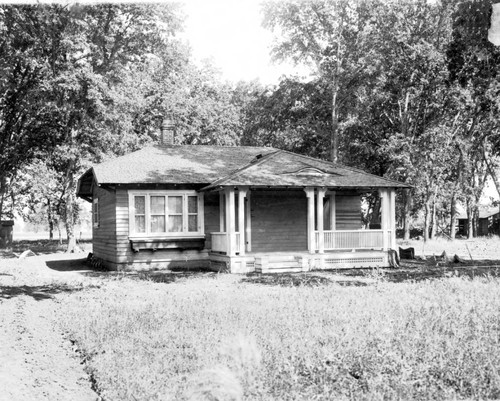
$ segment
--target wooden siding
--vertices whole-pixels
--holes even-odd
[[[307,249],[307,203],[305,191],[300,190],[298,191],[251,191],[252,252],[297,251],[303,251]]]
[[[115,198],[115,194],[113,190],[108,190],[98,187],[94,187],[93,194],[93,198],[98,199],[99,211],[99,227],[93,227],[93,252],[94,256],[105,261],[114,261],[116,256],[116,227]]]
[[[359,195],[347,195],[345,196],[337,192],[335,201],[336,205],[336,230],[357,230],[362,228],[361,211],[361,200]]]

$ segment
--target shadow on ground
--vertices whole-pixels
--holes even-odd
[[[161,271],[149,271],[145,272],[135,271],[111,271],[103,269],[97,269],[90,266],[86,257],[81,259],[77,259],[57,260],[47,261],[46,265],[49,269],[60,272],[75,272],[87,277],[106,278],[127,278],[135,280],[143,280],[161,283],[172,283],[184,279],[216,276],[217,273],[203,269],[173,269]]]
[[[24,285],[20,286],[0,286],[0,300],[5,299],[10,299],[19,296],[25,295],[31,297],[35,300],[39,301],[53,298],[56,294],[74,292],[83,290],[81,286],[74,286],[62,284],[49,284],[51,285],[33,286]]]
[[[83,258],[81,259],[74,259],[54,260],[46,261],[46,265],[49,269],[61,272],[78,272],[80,271],[85,272],[89,271],[89,272],[94,270],[87,263],[87,258]]]

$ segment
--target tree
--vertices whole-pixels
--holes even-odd
[[[500,155],[500,127],[497,116],[500,111],[498,99],[500,95],[500,77],[498,71],[498,65],[500,61],[500,49],[488,41],[487,33],[491,11],[491,1],[462,1],[453,12],[453,34],[447,54],[451,81],[460,88],[464,100],[461,105],[461,118],[462,126],[460,139],[461,161],[462,170],[460,175],[462,188],[466,201],[469,220],[469,236],[473,235],[476,230],[479,199],[486,180],[485,174],[489,174],[492,178],[498,192],[500,196],[500,186],[495,167],[495,158]]]
[[[19,171],[11,192],[15,195],[16,200],[14,205],[17,212],[25,221],[39,225],[48,226],[49,232],[49,239],[53,239],[54,233],[54,229],[59,227],[61,222],[63,222],[65,217],[65,206],[64,202],[65,196],[64,192],[65,188],[61,183],[60,176],[49,164],[46,160],[35,159],[29,164],[22,167]]]
[[[66,225],[69,241],[68,250],[73,249],[75,242],[74,232],[76,175],[89,160],[94,160],[100,153],[100,145],[112,142],[108,128],[116,123],[116,114],[108,114],[115,100],[112,89],[120,85],[122,73],[131,69],[134,64],[141,63],[151,54],[165,52],[175,40],[174,35],[181,25],[176,5],[107,5],[91,6],[25,6],[21,8],[14,6],[2,6],[3,23],[8,31],[6,48],[10,50],[9,56],[19,63],[20,68],[4,67],[14,80],[22,82],[12,90],[13,95],[4,96],[7,105],[0,107],[4,111],[22,95],[28,105],[7,118],[3,133],[12,133],[12,124],[7,121],[40,121],[40,110],[44,111],[42,121],[49,140],[43,141],[56,169],[64,178],[66,215]],[[23,132],[28,139],[34,138],[41,129],[24,124],[17,129],[18,137],[9,143],[24,143],[28,156],[33,156],[40,146],[34,146],[33,141],[21,141]],[[14,173],[20,164],[3,162],[0,178]],[[32,77],[30,83],[36,95],[21,91],[26,85],[22,77]],[[13,153],[22,154],[23,149],[18,146]],[[43,107],[32,101],[39,100]]]
[[[51,148],[59,139],[51,105],[47,104],[44,93],[48,85],[48,78],[52,66],[56,65],[61,59],[55,44],[63,42],[63,33],[60,29],[57,11],[62,8],[58,6],[0,6],[0,30],[1,34],[0,57],[0,219],[4,211],[4,202],[19,167],[34,157],[38,151]]]
[[[453,132],[453,122],[450,118],[450,93],[446,84],[448,75],[446,59],[444,53],[451,34],[449,12],[445,5],[429,4],[424,1],[409,2],[391,2],[379,6],[373,17],[372,39],[377,52],[380,68],[380,73],[374,85],[367,86],[366,100],[362,105],[363,124],[357,137],[360,143],[366,143],[377,155],[383,174],[415,186],[403,196],[404,238],[409,239],[411,211],[421,207],[425,209],[424,239],[429,237],[437,196],[437,189],[442,186],[446,164],[450,160],[448,156]]]
[[[245,116],[246,123],[243,133],[242,141],[244,145],[265,146],[271,146],[316,157],[329,158],[328,145],[328,133],[331,129],[330,110],[328,106],[328,87],[320,78],[304,83],[292,78],[283,78],[275,88],[254,88],[252,98],[247,105]]]
[[[371,61],[372,47],[370,40],[370,12],[378,6],[378,2],[352,2],[347,0],[327,1],[304,1],[273,2],[264,3],[264,26],[279,32],[281,36],[277,40],[273,50],[274,57],[278,60],[290,59],[296,62],[303,62],[311,66],[315,77],[320,78],[328,86],[331,123],[328,132],[330,160],[337,162],[339,158],[339,126],[342,120],[348,119],[349,105],[356,101],[356,90],[376,69],[376,65]]]

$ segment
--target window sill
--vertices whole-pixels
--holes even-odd
[[[131,248],[134,253],[145,250],[153,251],[154,252],[158,250],[199,250],[204,249],[205,243],[205,236],[198,236],[196,237],[179,237],[165,238],[143,237],[129,238]]]

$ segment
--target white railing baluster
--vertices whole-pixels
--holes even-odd
[[[383,249],[384,235],[388,236],[390,239],[391,231],[375,230],[324,230],[324,249],[327,250],[350,249]],[[318,249],[319,239],[319,232],[315,230],[315,243],[316,249]]]

